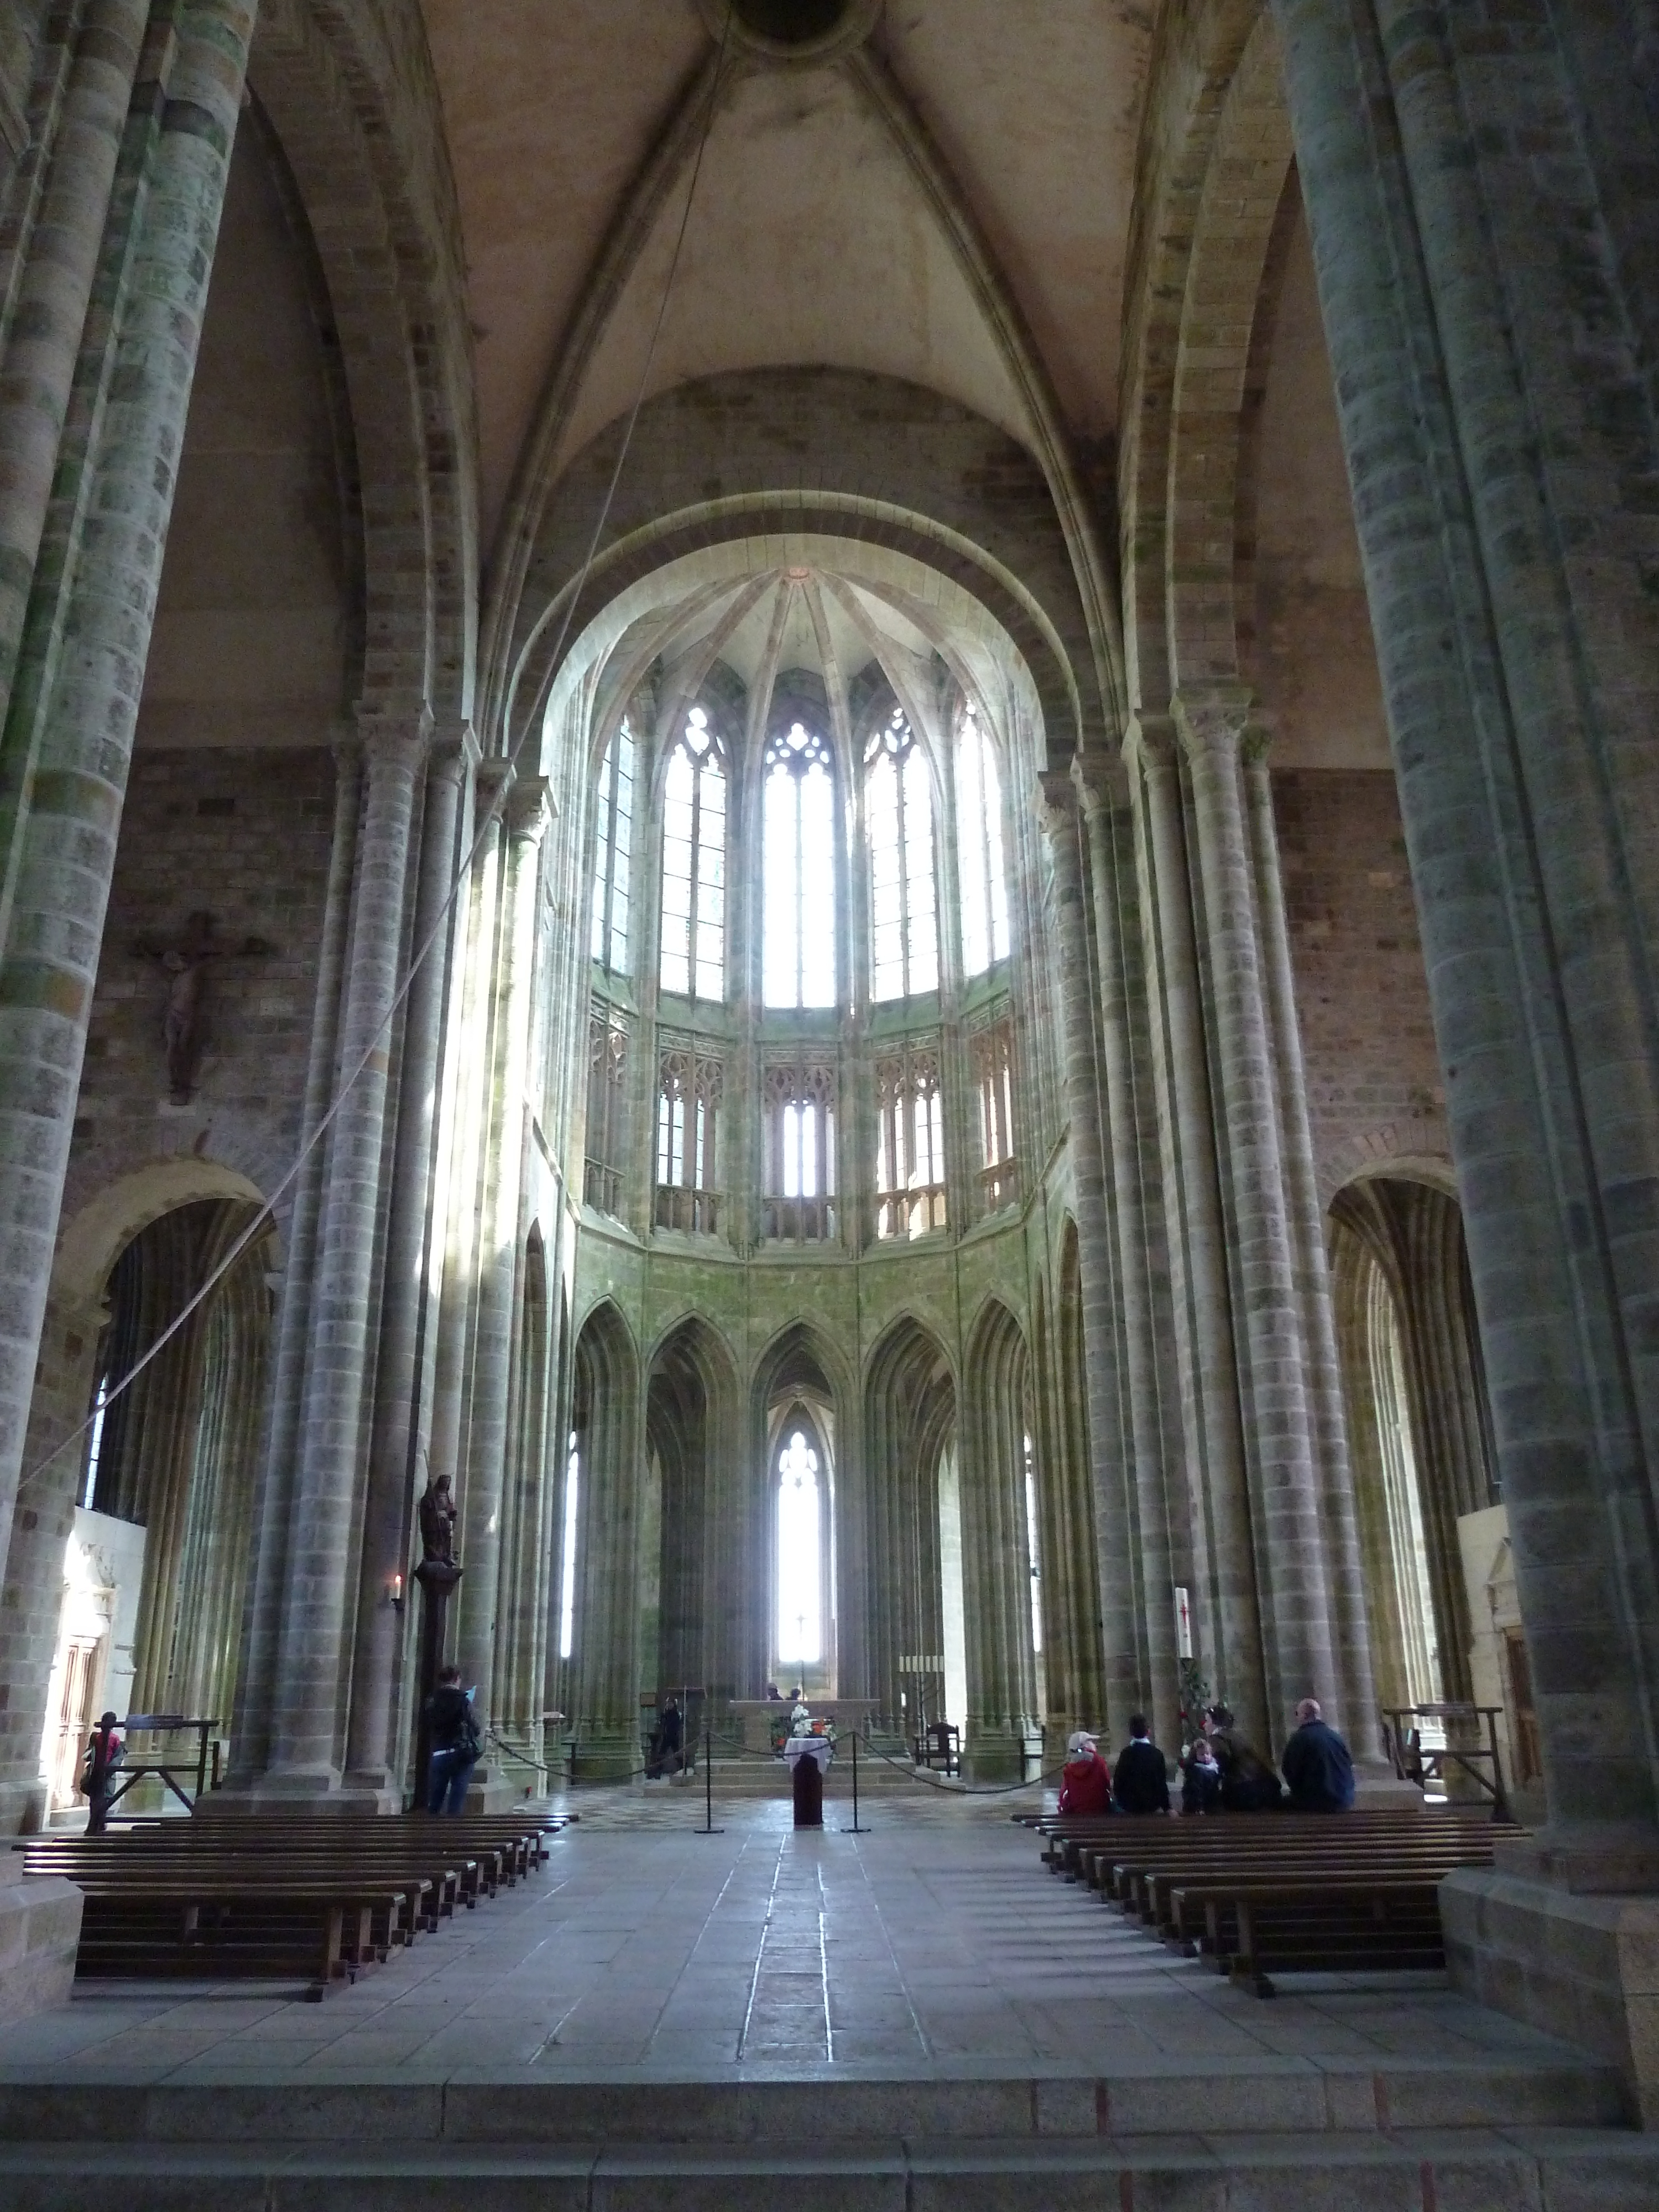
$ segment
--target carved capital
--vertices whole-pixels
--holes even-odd
[[[476,774],[481,760],[481,749],[475,732],[469,720],[446,724],[435,729],[432,743],[428,772],[430,780],[445,781],[461,787],[469,775]]]
[[[1172,699],[1174,718],[1182,750],[1194,767],[1207,762],[1238,761],[1254,714],[1254,696],[1249,687],[1231,681],[1183,687]]]
[[[482,829],[488,821],[502,816],[518,776],[512,759],[498,755],[479,760],[474,772],[477,826]]]
[[[356,731],[370,767],[381,763],[416,764],[424,758],[432,742],[434,720],[429,706],[423,701],[376,697],[359,702],[355,714]]]
[[[1078,793],[1069,773],[1059,769],[1042,772],[1036,779],[1038,790],[1036,810],[1040,827],[1051,841],[1065,836],[1074,835],[1078,816]]]
[[[510,835],[516,842],[538,844],[556,813],[548,779],[539,777],[515,778],[506,802],[506,818]]]
[[[1177,758],[1177,741],[1174,719],[1170,714],[1143,712],[1133,715],[1127,725],[1123,742],[1123,759],[1131,774],[1137,769],[1149,773],[1174,768]]]
[[[1085,762],[1079,756],[1073,760],[1071,772],[1085,817],[1091,826],[1115,811],[1122,809],[1128,802],[1127,771],[1122,763],[1097,760]]]

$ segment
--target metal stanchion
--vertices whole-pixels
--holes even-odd
[[[714,1834],[724,1832],[723,1828],[716,1829],[712,1823],[712,1728],[706,1720],[704,1735],[705,1803],[705,1826],[696,1833]]]
[[[852,1735],[852,1781],[854,1820],[850,1828],[844,1828],[842,1832],[860,1833],[870,1832],[869,1827],[860,1825],[859,1811],[858,1751],[859,1730],[855,1727]]]

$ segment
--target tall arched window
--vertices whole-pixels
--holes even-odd
[[[931,789],[927,759],[901,709],[896,709],[886,726],[873,734],[866,750],[866,814],[872,884],[872,989],[878,1002],[937,990],[939,977],[934,847]]]
[[[994,751],[989,734],[971,702],[964,708],[957,750],[957,827],[963,973],[971,978],[1007,957],[1009,951],[1008,902],[1000,786]]]
[[[725,911],[726,785],[724,759],[702,708],[693,708],[671,756],[665,781],[660,975],[662,988],[685,996],[720,1002],[725,996]]]
[[[769,743],[764,757],[763,849],[763,999],[768,1007],[833,1007],[836,997],[834,785],[832,758],[827,742],[798,721]]]
[[[823,1650],[822,1535],[819,1455],[805,1426],[787,1424],[777,1465],[776,1655],[780,1662],[805,1668],[817,1664]]]
[[[629,951],[629,872],[635,770],[635,742],[628,722],[624,719],[605,749],[599,776],[590,955],[593,961],[618,974],[627,971]]]

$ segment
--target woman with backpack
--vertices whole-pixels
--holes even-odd
[[[470,1694],[459,1688],[460,1669],[452,1663],[440,1669],[437,1686],[425,1703],[425,1717],[428,1723],[432,1749],[428,1768],[426,1808],[429,1814],[460,1814],[464,1808],[471,1777],[483,1747]]]

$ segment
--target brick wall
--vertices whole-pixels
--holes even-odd
[[[1392,772],[1298,770],[1274,774],[1273,785],[1316,1166],[1322,1200],[1369,1162],[1392,1156],[1448,1153],[1442,1079],[1431,1024],[1428,987]]]
[[[263,751],[184,750],[140,752],[130,785],[94,1006],[64,1211],[65,1221],[112,1179],[155,1158],[192,1151],[244,1173],[269,1191],[289,1164],[296,1140],[308,1049],[332,810],[332,760],[324,750]],[[161,1034],[167,990],[159,963],[133,950],[141,936],[175,941],[190,912],[200,907],[215,915],[219,940],[232,945],[254,935],[275,946],[270,956],[216,963],[206,985],[207,1046],[194,1098],[182,1108],[170,1103]]]

